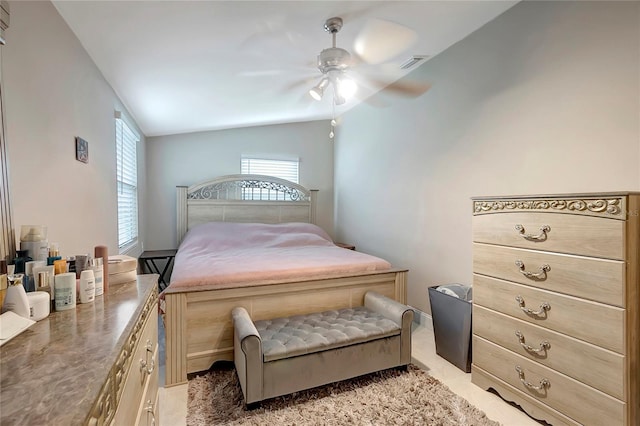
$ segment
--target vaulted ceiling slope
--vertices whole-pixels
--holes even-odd
[[[159,1],[53,1],[54,5],[132,114],[145,135],[153,136],[268,124],[326,119],[332,116],[332,96],[325,96],[320,102],[312,100],[307,91],[321,79],[315,58],[321,50],[331,46],[331,35],[323,30],[325,20],[334,16],[342,17],[345,24],[337,35],[337,45],[353,53],[358,63],[351,71],[359,87],[356,97],[335,109],[338,115],[412,70],[400,70],[400,65],[413,55],[425,55],[431,58],[479,28],[514,5],[516,1],[475,1]],[[354,43],[365,40],[365,54],[356,57]]]

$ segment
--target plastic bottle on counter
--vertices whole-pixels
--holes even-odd
[[[25,266],[26,262],[34,260],[28,255],[28,250],[16,250],[16,257],[14,260],[15,267],[14,274],[25,274]]]
[[[84,269],[80,274],[79,292],[80,298],[80,303],[89,303],[94,301],[95,297],[95,282],[94,273],[92,269]]]
[[[3,305],[6,294],[8,286],[7,262],[3,259],[0,259],[0,311]]]
[[[108,292],[109,283],[108,266],[108,248],[105,246],[99,245],[101,246],[95,246],[94,251],[94,258],[102,258],[103,270],[103,289],[104,293]]]
[[[55,307],[56,311],[74,309],[76,305],[76,274],[72,272],[73,273],[62,273],[55,276],[54,294],[55,302]]]
[[[2,312],[12,311],[16,314],[28,319],[30,318],[30,312],[29,303],[25,289],[23,285],[23,274],[15,274],[10,276],[9,277],[9,284],[2,309]]]
[[[104,292],[104,276],[103,259],[100,257],[95,257],[93,267],[95,282],[95,296],[101,296]]]

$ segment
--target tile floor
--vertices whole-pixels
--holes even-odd
[[[428,370],[431,375],[445,384],[453,391],[487,414],[488,417],[506,426],[540,426],[540,424],[529,417],[523,412],[505,402],[495,394],[485,391],[471,383],[471,374],[463,372],[436,354],[433,331],[430,324],[415,327],[412,336],[412,352],[413,362],[417,365]],[[160,417],[159,422],[161,426],[182,426],[186,424],[187,402],[187,384],[168,388],[161,387],[159,391],[159,401]],[[161,369],[161,382],[164,376]]]

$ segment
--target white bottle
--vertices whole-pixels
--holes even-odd
[[[95,282],[94,273],[92,269],[84,269],[80,274],[79,295],[80,293],[80,303],[89,303],[94,301],[95,295]]]
[[[17,274],[9,277],[9,285],[6,291],[5,299],[2,308],[2,312],[11,311],[25,318],[29,319],[30,315],[29,301],[28,300],[25,289],[22,282],[23,277],[22,274]]]
[[[76,274],[72,272],[73,273],[64,273],[56,275],[54,288],[55,296],[55,307],[56,311],[74,309],[76,305]]]
[[[95,282],[95,296],[101,296],[104,292],[104,276],[103,259],[97,256],[94,260],[94,266],[93,266]]]

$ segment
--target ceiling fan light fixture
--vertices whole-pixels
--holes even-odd
[[[309,91],[310,96],[317,101],[319,101],[322,99],[325,88],[329,85],[329,81],[327,77],[323,77],[318,84],[311,89]]]
[[[337,84],[337,91],[340,96],[346,100],[347,100],[354,96],[357,90],[357,85],[354,80],[346,76],[339,77],[336,82]]]
[[[335,105],[343,105],[346,101],[346,100],[339,92],[336,87],[337,86],[334,86],[335,90],[334,91],[334,97],[333,101]]]

